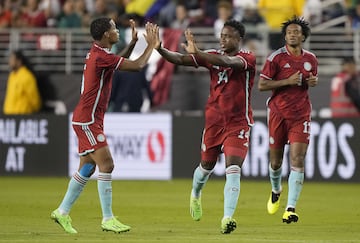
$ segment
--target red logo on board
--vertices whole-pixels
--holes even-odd
[[[161,162],[163,161],[165,154],[165,139],[163,133],[160,131],[151,131],[147,139],[147,151],[149,158],[150,161],[154,163]]]

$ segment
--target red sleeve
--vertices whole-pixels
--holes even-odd
[[[256,56],[249,52],[250,53],[247,53],[242,52],[235,55],[238,57],[243,61],[245,66],[244,65],[244,70],[255,70],[256,68]]]
[[[112,53],[107,53],[103,55],[100,56],[102,57],[98,59],[98,64],[97,62],[98,67],[102,68],[117,69],[123,60],[124,58],[119,56]]]
[[[260,78],[261,77],[268,80],[272,80],[275,75],[277,72],[277,65],[274,61],[274,58],[271,62],[269,59],[267,59],[260,74]]]

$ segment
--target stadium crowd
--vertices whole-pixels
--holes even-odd
[[[277,19],[284,21],[281,15],[291,15],[296,14],[304,17],[314,25],[342,15],[348,15],[352,26],[358,26],[360,9],[358,0],[340,0],[325,7],[321,7],[323,0],[307,0],[295,1],[285,0],[277,1],[255,0],[161,0],[0,0],[0,28],[58,27],[63,28],[71,28],[88,27],[92,20],[100,16],[107,16],[114,19],[118,27],[127,27],[129,18],[136,19],[141,26],[146,21],[151,21],[162,27],[184,28],[190,26],[221,26],[224,20],[231,17],[246,24],[257,24],[265,22],[271,27],[278,24]]]
[[[331,1],[333,4],[325,4],[326,0],[301,0],[297,1],[287,0],[270,1],[266,0],[0,0],[0,28],[89,28],[91,21],[101,16],[111,17],[121,32],[121,39],[114,47],[113,51],[119,50],[126,45],[123,32],[129,25],[129,20],[133,18],[138,26],[143,26],[147,20],[165,28],[180,29],[184,30],[188,27],[204,27],[213,28],[215,37],[219,37],[219,33],[225,21],[231,18],[242,22],[246,28],[266,25],[271,29],[276,29],[283,22],[294,15],[303,16],[313,27],[341,16],[348,16],[347,24],[343,22],[339,24],[358,29],[360,25],[360,0],[345,0]],[[135,74],[140,77],[127,78],[126,74],[113,76],[116,81],[118,77],[128,80],[138,80],[136,89],[129,86],[119,86],[128,96],[140,98],[135,102],[131,100],[126,103],[136,104],[136,108],[129,107],[127,111],[141,111],[143,96],[150,97],[149,87],[143,71]],[[263,50],[264,46],[259,32],[250,32],[246,34],[244,43],[247,48],[255,52]],[[269,49],[274,50],[284,44],[279,31],[270,32]],[[111,99],[110,110],[115,111],[119,110],[115,104],[122,104],[124,100],[131,99],[122,97],[120,92],[115,92],[118,96]],[[51,82],[39,82],[40,91],[44,90],[48,93],[49,87],[41,88]],[[137,95],[125,90],[140,90]],[[121,80],[115,84],[123,84],[127,81]],[[51,101],[58,99],[52,95]],[[136,82],[131,82],[132,87]],[[118,87],[114,84],[114,90]]]

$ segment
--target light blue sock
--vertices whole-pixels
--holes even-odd
[[[282,171],[282,167],[278,168],[277,170],[273,170],[271,167],[271,164],[269,164],[269,175],[272,188],[272,191],[276,193],[280,193],[281,191],[281,187]]]
[[[226,182],[224,188],[224,217],[232,217],[235,211],[240,193],[240,174],[241,168],[237,165],[232,165],[227,168],[226,169]]]
[[[85,177],[80,175],[77,171],[70,180],[68,186],[67,191],[58,209],[59,209],[61,214],[69,214],[70,211],[74,203],[77,199],[83,190],[86,184],[89,179],[89,177]]]
[[[104,221],[113,217],[112,208],[112,182],[111,173],[107,173],[99,172],[98,177],[98,191],[102,210],[103,218]]]
[[[203,188],[206,183],[212,172],[213,171],[205,170],[200,164],[195,170],[193,175],[192,194],[193,197],[198,198],[200,197],[202,188]]]
[[[296,170],[291,170],[288,180],[288,188],[289,186],[288,197],[287,208],[291,207],[295,208],[301,192],[303,186],[304,178],[304,172],[294,171]]]

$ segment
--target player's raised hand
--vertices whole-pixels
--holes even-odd
[[[302,82],[302,76],[300,72],[301,71],[297,71],[297,72],[293,74],[287,79],[288,81],[288,85],[298,85],[300,86]]]
[[[156,39],[155,43],[154,48],[155,49],[159,51],[160,46],[161,48],[162,43],[160,39],[160,33],[159,26],[156,32]]]
[[[146,32],[146,34],[144,34],[144,37],[148,45],[153,47],[153,49],[156,45],[159,37],[159,29],[158,25],[148,22],[147,22],[145,26]]]
[[[185,49],[187,53],[192,54],[193,54],[197,53],[199,49],[198,48],[196,45],[194,37],[190,29],[186,29],[185,32],[185,37],[187,44],[183,43],[181,44],[184,49]]]
[[[318,81],[318,77],[313,75],[311,71],[310,74],[309,78],[306,79],[307,82],[310,87],[313,87],[317,85]]]
[[[130,19],[129,22],[129,24],[132,30],[132,41],[136,42],[138,39],[138,30],[137,32],[135,21],[132,19]]]

